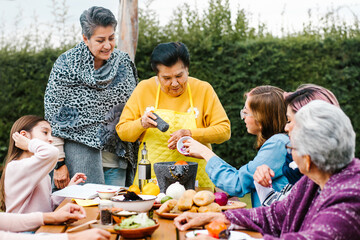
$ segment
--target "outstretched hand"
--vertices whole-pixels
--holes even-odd
[[[211,157],[216,156],[216,154],[210,149],[208,147],[193,139],[187,139],[183,144],[189,154],[189,156],[197,158],[202,158],[206,160],[207,161],[209,161]]]
[[[67,223],[71,223],[81,219],[84,219],[86,217],[86,213],[83,207],[80,206],[72,203],[68,203],[59,209],[53,212],[49,213],[45,213],[43,214],[44,218],[44,223],[47,224],[58,224],[66,222]]]
[[[71,179],[68,185],[68,186],[72,185],[76,185],[80,183],[84,183],[87,178],[85,174],[83,173],[76,173]]]
[[[275,174],[273,170],[268,166],[264,164],[265,165],[258,166],[253,176],[254,180],[261,185],[265,187],[271,187],[272,185],[272,180],[271,178],[275,176]]]
[[[174,219],[174,223],[177,228],[182,231],[185,231],[191,228],[202,226],[203,226],[209,223],[214,220],[220,220],[228,224],[230,224],[230,223],[227,219],[223,213],[199,213],[185,212]]]
[[[69,234],[68,235],[68,239],[71,240],[85,240],[83,239],[90,240],[106,240],[110,239],[111,235],[110,232],[107,231],[102,229],[94,228],[95,229],[91,229],[80,232]]]
[[[171,150],[173,150],[177,148],[177,143],[179,139],[185,136],[190,136],[191,138],[191,130],[187,129],[181,129],[176,131],[171,134],[170,133],[170,137],[168,141],[168,148]]]

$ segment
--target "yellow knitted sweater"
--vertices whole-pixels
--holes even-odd
[[[204,81],[199,80],[195,78],[189,77],[188,82],[190,85],[195,111],[197,116],[196,120],[197,128],[191,130],[192,137],[196,140],[204,144],[215,143],[219,144],[229,139],[231,135],[230,122],[224,109],[219,99],[211,85]],[[138,139],[142,139],[146,129],[143,128],[140,121],[141,117],[145,112],[147,108],[155,107],[157,84],[155,77],[141,81],[135,89],[124,108],[118,124],[117,123],[116,130],[121,140],[130,142],[134,142]],[[187,88],[182,95],[175,97],[170,96],[161,91],[159,99],[159,109],[166,109],[181,112],[187,112],[190,108],[189,94]]]

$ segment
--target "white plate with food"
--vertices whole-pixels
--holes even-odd
[[[230,231],[230,238],[229,236],[228,240],[253,240],[256,238],[253,238],[250,236],[248,234],[236,231]],[[186,233],[186,237],[189,238],[194,237],[200,235],[208,235],[208,231],[206,230],[195,230]]]

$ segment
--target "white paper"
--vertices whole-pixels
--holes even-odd
[[[259,184],[255,181],[254,182],[254,183],[257,193],[259,197],[260,203],[263,203],[266,198],[268,195],[268,194],[274,189],[270,187],[265,187]]]
[[[240,240],[238,239],[245,240],[261,240],[262,238],[261,239],[253,238],[247,234],[242,232],[234,231],[230,231],[230,235],[228,240]],[[203,234],[208,235],[208,231],[206,230],[193,230],[195,231],[187,232],[186,234],[186,238],[189,238],[194,237],[198,234]]]
[[[97,191],[111,190],[115,191],[125,187],[109,185],[98,184],[94,184],[88,183],[89,184],[79,185],[72,185],[60,190],[53,193],[51,195],[58,196],[71,198],[86,199],[91,199],[97,197]]]

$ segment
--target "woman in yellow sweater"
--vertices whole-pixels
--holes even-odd
[[[176,144],[179,139],[184,136],[189,136],[204,144],[211,148],[211,143],[215,143],[219,144],[229,139],[231,134],[230,123],[225,111],[212,86],[208,83],[189,76],[189,71],[190,57],[187,48],[183,43],[177,42],[159,44],[153,51],[151,58],[151,67],[157,75],[149,79],[141,81],[135,89],[125,106],[116,129],[121,140],[130,142],[134,142],[139,139],[142,142],[146,142],[146,146],[148,150],[148,157],[152,165],[157,162],[176,161],[183,160],[188,161],[199,162],[197,178],[200,187],[214,187],[205,171],[206,161],[183,156],[176,149]],[[156,128],[157,124],[154,120],[156,119],[154,112],[170,125],[169,129],[165,133]],[[152,178],[155,177],[154,171],[152,171]]]

